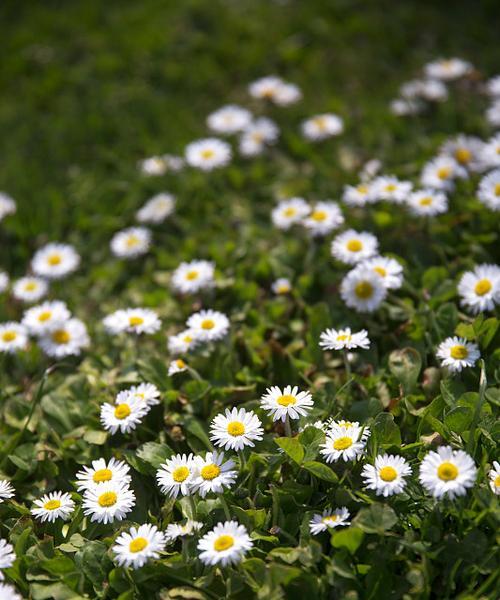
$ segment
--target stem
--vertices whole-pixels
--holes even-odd
[[[193,495],[188,495],[190,496],[187,496],[189,503],[189,509],[190,514],[189,518],[194,521],[196,518],[196,504]]]
[[[187,369],[190,374],[195,380],[202,381],[202,378],[196,370],[189,366],[188,365]]]
[[[246,466],[246,459],[245,457],[244,450],[242,447],[242,449],[238,451],[238,455],[240,464],[240,469],[243,470]]]
[[[475,434],[483,405],[485,400],[485,394],[487,383],[484,360],[480,359],[479,363],[481,368],[479,383],[479,401],[478,401],[470,428],[469,438],[467,444],[467,450],[473,457],[475,453]]]
[[[342,352],[343,354],[343,358],[345,371],[347,380],[349,380],[351,376],[351,367],[348,358],[348,354],[346,349],[344,348]]]
[[[219,499],[225,514],[226,520],[231,520],[231,516],[229,508],[225,499],[221,493],[219,496]]]
[[[288,413],[286,414],[285,423],[285,433],[287,437],[292,437],[292,432],[291,428],[290,419]]]

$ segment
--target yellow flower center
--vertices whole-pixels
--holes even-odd
[[[10,342],[14,341],[17,337],[17,333],[15,331],[9,330],[7,331],[5,331],[2,335],[2,340],[5,342]]]
[[[335,440],[333,446],[335,450],[341,451],[347,449],[352,446],[353,442],[351,438],[346,436],[345,437],[341,437]]]
[[[460,360],[463,359],[467,358],[467,357],[469,353],[467,349],[464,345],[455,345],[450,348],[450,356],[454,359]]]
[[[355,285],[354,291],[357,297],[361,299],[369,299],[373,294],[373,287],[370,282],[366,281],[361,281]]]
[[[495,185],[494,192],[496,196],[500,196],[500,183],[498,183]]]
[[[93,480],[96,484],[97,483],[108,481],[112,479],[112,471],[108,469],[104,468],[96,471],[93,476]]]
[[[500,475],[499,475],[495,478],[494,483],[495,487],[500,487]]]
[[[379,470],[379,476],[383,481],[388,482],[394,481],[397,477],[397,472],[393,467],[389,466],[386,466]]]
[[[98,504],[102,507],[110,507],[116,504],[118,498],[116,493],[112,491],[108,492],[106,492],[100,495],[98,499]]]
[[[207,160],[212,158],[216,155],[215,154],[214,150],[210,149],[206,149],[201,151],[201,157],[205,160]]]
[[[362,250],[363,246],[362,242],[361,241],[356,239],[353,239],[348,241],[346,246],[349,251],[352,252],[358,252]]]
[[[362,185],[358,185],[356,188],[357,191],[362,194],[366,194],[368,191],[368,186],[361,184]]]
[[[337,336],[337,341],[341,341],[341,342],[345,341],[349,341],[350,340],[352,336],[350,335],[344,334],[342,334]]]
[[[287,407],[291,405],[294,405],[297,401],[297,400],[294,396],[290,395],[282,395],[277,399],[277,403],[282,406]]]
[[[199,275],[198,271],[193,270],[186,273],[186,279],[191,281],[197,279]]]
[[[422,206],[430,206],[432,203],[432,197],[428,196],[427,196],[425,197],[424,197],[419,200],[419,204]]]
[[[24,290],[28,292],[33,291],[37,288],[37,283],[35,282],[29,282],[24,285]]]
[[[234,421],[229,423],[227,427],[227,431],[230,435],[235,437],[243,435],[245,432],[245,427],[243,423],[238,421]]]
[[[222,535],[216,539],[214,543],[214,550],[221,552],[230,548],[234,545],[234,539],[232,536],[228,535]]]
[[[438,178],[442,180],[448,179],[450,177],[451,173],[451,169],[448,167],[442,167],[438,169],[437,174]]]
[[[486,294],[492,289],[492,285],[490,281],[487,279],[480,279],[482,280],[478,281],[474,289],[475,293],[480,296],[482,296]]]
[[[387,274],[387,272],[383,267],[377,266],[372,269],[376,272],[376,273],[382,277],[385,277]]]
[[[219,476],[219,475],[221,471],[219,467],[220,466],[218,466],[214,464],[210,464],[203,467],[200,472],[201,476],[204,480],[212,480]]]
[[[342,426],[346,428],[350,428],[354,426],[353,425],[352,422],[346,421],[345,420],[342,424]]]
[[[214,328],[215,326],[215,324],[213,320],[211,319],[204,319],[201,324],[201,328],[205,330],[210,330]]]
[[[44,322],[50,319],[52,315],[51,311],[45,311],[41,313],[40,313],[38,317],[38,319],[40,322]]]
[[[54,266],[59,265],[61,262],[61,256],[57,254],[53,254],[47,258],[47,261],[49,265]]]
[[[259,132],[253,132],[251,135],[252,140],[257,143],[259,143],[263,142],[263,135]]]
[[[123,404],[119,404],[115,407],[114,414],[115,418],[122,420],[126,418],[131,414],[131,410],[129,405],[125,403],[121,403]]]
[[[60,344],[65,344],[69,342],[71,338],[69,333],[65,330],[60,329],[62,330],[57,330],[52,333],[52,339],[55,343]]]
[[[129,325],[132,326],[138,326],[143,324],[144,323],[144,319],[142,317],[138,316],[133,316],[129,317]]]
[[[55,510],[61,506],[61,501],[57,499],[51,499],[44,504],[44,509],[49,510]]]
[[[181,359],[177,359],[175,362],[176,366],[180,369],[182,369],[186,367],[186,363]]]
[[[148,540],[142,537],[138,537],[136,538],[130,542],[129,547],[130,552],[135,553],[139,552],[143,550],[147,547],[149,543]]]
[[[286,217],[291,217],[295,216],[297,212],[296,208],[292,207],[287,207],[289,208],[284,209],[283,214]]]
[[[190,473],[188,468],[185,466],[180,466],[175,469],[172,473],[172,477],[176,483],[181,483],[187,479]]]
[[[392,183],[385,186],[385,191],[390,192],[396,191],[397,187],[395,184]]]
[[[471,161],[472,156],[471,152],[468,149],[464,148],[458,148],[455,152],[455,157],[458,162],[462,164],[466,164]]]
[[[449,462],[443,462],[438,468],[437,473],[438,477],[444,481],[448,481],[455,480],[458,475],[458,471],[457,467],[453,464]]]
[[[338,516],[336,515],[329,515],[331,516],[327,516],[322,519],[322,522],[326,524],[330,523],[334,523],[338,520]]]
[[[183,337],[183,341],[188,344],[192,342],[193,340],[193,339],[190,335],[186,335]]]
[[[126,246],[130,248],[135,246],[138,245],[139,241],[140,241],[138,237],[134,235],[132,235],[128,237],[126,241]]]
[[[278,294],[284,294],[288,293],[290,289],[288,285],[286,284],[282,284],[278,286],[277,291]]]
[[[327,121],[326,117],[322,116],[321,116],[314,118],[314,122],[320,131],[324,131],[327,127]]]
[[[314,210],[311,215],[311,219],[312,219],[317,222],[321,222],[325,220],[327,218],[327,214],[325,211],[319,210]]]

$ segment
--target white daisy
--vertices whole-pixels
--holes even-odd
[[[111,251],[116,257],[123,258],[134,258],[146,254],[149,250],[151,243],[151,231],[143,227],[130,227],[116,233],[112,238],[110,244]]]
[[[28,303],[36,302],[47,294],[49,287],[48,283],[45,280],[38,277],[27,276],[20,279],[15,282],[12,287],[12,295],[18,300]]]
[[[28,342],[28,333],[25,327],[19,323],[9,321],[11,322],[5,322],[0,324],[0,352],[7,353],[14,353],[26,349]]]
[[[250,538],[245,527],[239,524],[235,521],[227,521],[223,523],[219,522],[214,529],[206,534],[199,540],[197,548],[200,552],[199,558],[205,564],[213,566],[220,563],[222,567],[240,562],[247,551],[251,550],[253,543]]]
[[[280,201],[276,207],[272,210],[271,217],[273,224],[278,228],[282,230],[287,230],[292,226],[301,222],[305,216],[307,216],[310,211],[310,207],[303,198],[295,197]]]
[[[12,485],[9,481],[5,480],[0,480],[0,503],[2,503],[5,499],[9,499],[13,497],[14,497],[15,493],[14,487]]]
[[[224,452],[206,452],[205,458],[197,455],[194,459],[194,474],[192,482],[193,493],[196,492],[203,498],[209,493],[222,493],[224,489],[229,488],[235,483],[238,473],[234,468],[236,464],[231,460],[224,461]]]
[[[120,396],[120,394],[126,394],[131,397],[136,399],[141,402],[150,407],[151,406],[160,404],[160,391],[154,384],[148,383],[142,383],[136,386],[133,386],[128,389],[121,392],[117,395],[116,403],[120,403],[125,396]]]
[[[168,337],[167,347],[170,354],[176,355],[180,354],[184,354],[195,348],[199,342],[199,340],[196,336],[195,332],[190,329],[186,329],[178,334],[174,335]]]
[[[16,555],[14,551],[13,546],[4,539],[0,539],[0,581],[4,581],[4,575],[2,571],[3,569],[11,567],[16,559]]]
[[[58,301],[48,301],[31,308],[26,311],[23,316],[22,323],[32,335],[40,335],[47,332],[49,329],[53,329],[57,325],[62,324],[71,318],[71,314],[64,302]]]
[[[451,158],[470,171],[475,172],[481,172],[484,168],[483,156],[484,148],[484,142],[478,137],[460,134],[444,143],[440,150],[440,154]]]
[[[125,462],[112,458],[108,461],[102,458],[92,461],[92,467],[83,466],[84,468],[76,473],[76,487],[80,491],[91,488],[105,482],[122,483],[126,485],[130,485],[131,479],[129,474],[130,468]]]
[[[500,133],[495,135],[483,144],[482,155],[482,161],[487,169],[491,169],[500,167]]]
[[[500,495],[500,463],[494,460],[493,466],[488,475],[490,480],[489,483],[490,487],[494,494]]]
[[[420,179],[423,186],[438,190],[449,191],[453,190],[454,186],[454,179],[459,178],[465,178],[467,174],[466,170],[456,161],[452,158],[445,156],[438,156],[424,165]]]
[[[500,211],[500,169],[496,169],[481,179],[477,193],[479,199],[488,209],[495,211]]]
[[[137,569],[142,567],[150,560],[155,560],[160,557],[160,553],[164,551],[166,544],[166,538],[164,533],[158,530],[156,526],[148,524],[144,524],[137,527],[133,526],[127,531],[123,532],[117,537],[113,546],[112,550],[116,557],[116,562],[123,567]]]
[[[397,116],[402,116],[415,115],[421,113],[425,107],[424,104],[417,99],[403,98],[397,98],[390,101],[389,108],[391,113]]]
[[[459,282],[457,288],[458,293],[461,299],[460,301],[461,305],[466,307],[471,313],[476,314],[482,312],[494,310],[496,304],[500,303],[500,267],[492,264],[477,265],[472,271],[464,273]]]
[[[336,202],[328,201],[324,201],[316,203],[309,215],[303,220],[302,224],[308,229],[312,236],[323,236],[328,234],[335,229],[341,226],[344,222],[344,218],[340,209]]]
[[[305,138],[309,140],[317,141],[326,139],[330,137],[336,136],[342,133],[344,129],[343,120],[338,116],[334,114],[320,114],[306,120],[301,125],[302,132]]]
[[[190,166],[198,168],[205,171],[210,171],[216,168],[227,165],[231,159],[231,148],[229,144],[216,138],[205,138],[207,139],[198,140],[191,143],[186,147],[185,152],[186,161]]]
[[[156,313],[152,309],[138,308],[129,308],[116,311],[103,319],[103,324],[107,332],[113,334],[117,334],[125,332],[139,334],[154,334],[161,328],[161,322]]]
[[[353,308],[359,312],[373,312],[377,310],[387,295],[387,288],[384,284],[382,277],[371,269],[361,268],[356,268],[347,273],[341,282],[340,291],[341,296],[348,307]]]
[[[447,59],[439,59],[426,64],[424,68],[425,73],[429,78],[447,81],[455,80],[471,72],[473,67],[470,63],[459,58],[451,58]]]
[[[500,100],[496,100],[486,111],[485,117],[487,121],[492,127],[496,128],[500,128]]]
[[[258,79],[249,85],[249,92],[252,97],[260,99],[266,99],[274,102],[280,88],[281,88],[284,83],[282,79],[276,76],[269,76]]]
[[[77,269],[80,263],[80,257],[72,245],[57,243],[49,243],[37,251],[34,256],[31,263],[33,271],[36,275],[50,279],[60,279],[73,272]]]
[[[187,328],[191,330],[199,341],[204,342],[209,342],[219,340],[226,336],[230,327],[230,322],[226,315],[220,312],[209,309],[195,313],[189,317],[186,323]]]
[[[10,196],[3,192],[0,192],[0,221],[2,221],[7,215],[15,213],[17,209],[15,201]]]
[[[420,216],[433,216],[447,212],[448,208],[448,199],[444,193],[429,188],[421,190],[418,190],[410,194],[407,199],[407,204],[413,214]]]
[[[174,212],[176,200],[172,194],[163,192],[151,197],[136,213],[137,222],[151,224],[157,224],[161,223]]]
[[[171,283],[174,289],[178,292],[185,294],[191,294],[214,287],[214,274],[215,266],[213,262],[202,260],[194,260],[189,262],[182,262],[172,275]]]
[[[56,519],[68,520],[75,508],[75,504],[70,494],[57,491],[45,495],[34,501],[31,513],[42,522],[55,522]]]
[[[395,203],[396,204],[402,204],[408,197],[412,190],[413,184],[408,181],[400,181],[396,176],[380,176],[371,183],[372,188],[372,192],[379,200],[383,200]]]
[[[421,98],[430,102],[441,102],[445,101],[448,97],[448,90],[446,86],[442,81],[435,79],[425,79],[419,81],[419,94]]]
[[[234,134],[242,131],[249,126],[252,120],[252,114],[248,110],[236,105],[227,105],[210,114],[207,118],[207,126],[214,132],[220,134]]]
[[[91,517],[91,522],[97,522],[105,524],[111,523],[115,520],[122,521],[133,508],[135,504],[135,496],[134,491],[129,488],[126,483],[109,481],[101,483],[94,487],[88,488],[84,491],[82,506],[85,515]]]
[[[121,398],[120,403],[111,404],[106,403],[101,406],[100,418],[103,428],[114,435],[119,429],[121,433],[127,433],[135,429],[149,410],[149,407],[142,401],[128,395],[126,399]]]
[[[266,389],[266,393],[261,398],[261,408],[267,411],[269,416],[273,416],[273,421],[281,420],[284,422],[287,416],[291,419],[298,419],[302,416],[305,416],[312,407],[313,403],[310,392],[306,391],[299,392],[298,386],[286,386],[282,391],[277,385]]]
[[[365,270],[372,271],[381,278],[384,286],[388,289],[398,289],[402,286],[403,280],[403,267],[397,260],[387,257],[379,256],[363,261],[355,268],[360,271]]]
[[[334,257],[345,264],[356,264],[376,254],[378,249],[378,241],[376,237],[370,233],[366,232],[357,232],[351,228],[335,237],[331,245],[331,252]]]
[[[362,182],[355,186],[347,185],[344,187],[342,199],[348,206],[356,207],[357,206],[365,206],[366,204],[375,202],[377,198],[374,193],[372,184],[368,182]]]
[[[354,460],[363,454],[365,449],[367,437],[369,436],[369,429],[360,427],[359,424],[349,423],[340,424],[332,423],[328,431],[325,443],[321,447],[320,453],[324,456],[327,463],[333,462],[342,459],[346,462]]]
[[[254,156],[259,154],[264,150],[265,146],[275,143],[279,136],[279,128],[272,120],[264,117],[261,117],[251,122],[244,130],[240,138],[239,145],[239,151],[244,156]]]
[[[430,451],[424,458],[420,466],[420,471],[419,480],[426,491],[436,498],[441,498],[447,495],[451,500],[456,497],[465,495],[468,488],[473,487],[477,473],[477,469],[472,458],[465,452],[461,450],[453,450],[450,446],[436,448],[438,451]]]
[[[329,509],[322,512],[322,514],[315,514],[310,522],[310,530],[313,535],[317,535],[322,532],[339,526],[346,526],[350,524],[349,518],[350,514],[346,507],[342,507],[334,510]]]
[[[193,535],[203,528],[203,523],[196,521],[191,520],[187,520],[185,524],[182,525],[178,523],[169,524],[165,532],[165,535],[167,542],[171,543],[180,537],[185,537],[191,535]]]
[[[286,278],[279,278],[273,282],[271,286],[272,291],[277,295],[284,295],[290,293],[292,289],[292,286],[290,280]]]
[[[227,450],[233,450],[238,451],[242,450],[245,446],[254,447],[256,441],[261,441],[263,438],[263,429],[261,421],[253,411],[248,411],[243,408],[233,408],[230,410],[226,408],[225,413],[216,415],[212,421],[210,431],[210,438],[216,446],[220,446]]]
[[[40,336],[39,341],[40,346],[45,353],[50,357],[59,358],[72,355],[77,356],[81,354],[82,349],[87,348],[90,344],[90,339],[85,325],[80,319],[72,318],[64,322],[56,323],[47,331]]]
[[[489,95],[493,97],[500,97],[500,75],[498,75],[491,77],[486,83],[486,90]]]
[[[358,332],[352,332],[350,328],[336,330],[332,328],[328,329],[321,333],[320,338],[319,346],[326,350],[333,350],[354,349],[358,348],[367,349],[370,347],[370,342],[367,331],[363,329]]]
[[[9,277],[7,273],[3,271],[0,271],[0,293],[3,293],[8,288],[9,282]]]
[[[166,154],[159,156],[154,156],[144,159],[139,162],[139,169],[144,175],[153,176],[160,176],[169,171],[176,172],[181,170],[184,165],[184,160],[178,156]]]
[[[187,371],[187,365],[184,360],[183,360],[179,358],[178,359],[172,360],[169,365],[168,370],[168,375],[171,376],[178,373]]]
[[[22,595],[18,594],[16,590],[12,585],[8,584],[0,583],[0,600],[23,600]],[[1,573],[0,576],[1,579]]]
[[[468,367],[473,367],[480,357],[479,349],[477,345],[466,340],[455,336],[456,337],[450,337],[443,341],[437,348],[436,355],[441,361],[441,365],[446,368],[452,373],[459,372]]]
[[[374,465],[366,464],[363,468],[361,475],[367,488],[374,490],[377,495],[381,495],[385,497],[402,492],[406,485],[405,478],[410,475],[412,471],[406,460],[399,456],[388,455],[387,453],[376,456]]]
[[[190,453],[189,455],[183,454],[177,454],[166,460],[157,471],[156,476],[157,482],[162,492],[172,498],[176,498],[179,493],[184,496],[192,495],[193,491],[192,484],[195,474],[195,469],[194,456]]]

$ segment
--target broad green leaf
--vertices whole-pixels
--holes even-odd
[[[360,510],[353,521],[353,524],[367,533],[374,533],[384,535],[386,531],[390,530],[397,523],[398,518],[393,509],[386,505],[380,504],[372,504],[370,507]]]
[[[352,554],[354,554],[361,544],[365,535],[362,530],[353,526],[345,528],[337,528],[332,534],[331,539],[331,543],[334,548],[345,548]]]
[[[452,431],[456,433],[460,433],[464,431],[469,427],[471,423],[473,418],[473,414],[472,410],[466,407],[459,406],[459,407],[454,408],[446,414],[444,421],[445,425]]]
[[[281,438],[276,438],[274,441],[292,460],[298,464],[302,462],[305,453],[303,447],[296,436],[292,438],[288,437],[283,437]]]
[[[391,372],[398,380],[401,384],[405,393],[408,394],[414,390],[419,376],[422,364],[422,360],[419,353],[415,348],[407,347],[400,350],[394,350],[389,356],[389,360],[388,364]]]
[[[311,473],[316,477],[325,481],[333,483],[337,482],[338,478],[335,472],[328,466],[326,464],[314,461],[303,462],[302,467]]]

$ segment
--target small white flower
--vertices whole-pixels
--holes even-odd
[[[232,410],[226,408],[225,413],[216,415],[211,423],[210,434],[210,438],[216,446],[220,446],[227,450],[241,451],[245,446],[254,447],[256,441],[261,441],[263,437],[263,430],[261,421],[253,411],[248,411],[243,408],[232,408]]]
[[[350,328],[343,329],[328,329],[321,333],[319,345],[326,350],[333,350],[354,349],[358,348],[367,349],[370,347],[370,342],[367,331],[363,329],[358,332],[352,332]]]
[[[385,497],[402,492],[406,485],[406,477],[410,475],[412,471],[406,460],[399,456],[390,455],[385,453],[377,456],[374,465],[366,464],[363,468],[361,475],[367,488],[374,490],[377,495],[381,495]]]
[[[373,312],[377,310],[387,295],[387,288],[384,284],[382,277],[370,269],[362,268],[364,269],[357,268],[352,270],[343,278],[340,288],[340,293],[342,298],[348,307],[353,308],[359,312]]]
[[[57,491],[45,495],[34,501],[33,508],[31,509],[31,513],[42,522],[55,522],[56,519],[60,518],[67,521],[75,508],[75,504],[69,493],[65,493]]]
[[[214,529],[203,536],[198,543],[199,557],[204,564],[211,565],[221,564],[224,567],[231,564],[236,564],[241,561],[247,551],[251,550],[253,543],[250,538],[245,527],[239,524],[235,521],[227,521],[223,523],[219,522]]]
[[[151,231],[143,227],[130,227],[116,233],[111,239],[110,246],[113,255],[120,258],[135,258],[147,253],[151,244]]]
[[[31,263],[33,271],[36,275],[50,279],[60,279],[73,272],[77,269],[80,263],[80,257],[72,245],[57,243],[49,243],[37,251],[34,256]]]
[[[4,539],[0,539],[0,581],[3,581],[4,575],[2,571],[3,569],[11,567],[16,559],[16,555],[14,551],[13,546]]]
[[[310,211],[310,207],[303,198],[296,197],[280,201],[276,207],[272,210],[271,217],[273,224],[278,228],[282,230],[287,230],[292,226],[301,222],[305,216],[307,216]]]
[[[0,192],[0,221],[2,221],[7,215],[14,214],[17,209],[15,201],[10,196],[3,192]]]
[[[284,82],[278,89],[273,99],[276,104],[280,106],[288,106],[297,102],[302,98],[302,93],[300,89],[297,85],[290,83]]]
[[[129,308],[116,311],[103,319],[103,324],[107,332],[115,335],[124,332],[139,334],[154,334],[161,328],[161,322],[156,313],[152,309],[136,308]]]
[[[329,509],[322,512],[322,514],[315,514],[310,522],[310,530],[313,535],[317,535],[322,532],[339,526],[346,526],[350,524],[349,518],[350,514],[346,507],[342,507],[334,510]]]
[[[283,84],[284,83],[282,79],[276,76],[268,76],[259,79],[253,82],[249,86],[249,92],[252,97],[260,99],[265,99],[275,101],[278,91]]]
[[[403,269],[401,265],[397,260],[387,257],[380,256],[368,259],[360,263],[356,268],[359,272],[365,270],[372,271],[381,278],[384,286],[388,289],[398,289],[402,286],[403,280]]]
[[[305,416],[312,407],[313,403],[310,392],[306,391],[299,392],[298,386],[286,386],[282,391],[277,385],[266,389],[266,393],[261,398],[261,407],[268,412],[269,416],[272,416],[274,421],[280,420],[285,421],[287,416],[291,419],[298,419],[302,416]]]
[[[9,499],[13,497],[14,497],[15,493],[14,487],[12,485],[9,481],[5,480],[0,480],[0,503],[2,503],[5,499]]]
[[[154,156],[144,159],[139,162],[139,168],[142,174],[149,176],[160,176],[169,171],[176,172],[180,171],[184,166],[184,160],[178,156],[166,154],[159,156]]]
[[[497,75],[492,77],[487,81],[486,86],[486,90],[489,95],[493,97],[500,97],[500,75]]]
[[[28,333],[25,327],[19,323],[14,322],[5,322],[0,324],[0,352],[7,353],[14,353],[26,349],[28,342]]]
[[[206,452],[205,458],[198,456],[194,458],[194,475],[191,483],[193,491],[198,493],[203,498],[209,493],[222,493],[224,489],[229,488],[235,483],[238,473],[234,468],[236,464],[230,459],[224,462],[224,452]]]
[[[325,114],[317,115],[304,121],[301,126],[304,137],[309,140],[323,140],[340,134],[343,132],[344,128],[343,120],[335,114]]]
[[[174,212],[176,200],[172,194],[168,193],[159,193],[149,199],[136,213],[137,222],[151,224],[157,224],[161,223]]]
[[[0,583],[0,600],[23,600],[22,595],[18,594],[16,590],[12,585],[8,584]],[[0,572],[0,574],[0,580],[2,577]]]
[[[464,338],[460,338],[456,337],[450,337],[443,341],[437,348],[436,355],[441,361],[441,365],[446,368],[452,373],[460,372],[462,369],[474,366],[480,356],[479,348],[476,344],[468,342]]]
[[[121,392],[117,396],[115,402],[120,403],[124,397],[131,397],[143,403],[149,407],[160,404],[160,392],[154,384],[148,383],[142,383],[136,386],[133,386],[128,389]]]
[[[458,293],[461,299],[459,302],[474,314],[494,310],[496,304],[500,303],[500,267],[492,264],[483,264],[475,267],[474,270],[464,273],[459,282],[457,288]]]
[[[303,224],[312,236],[323,236],[328,234],[335,229],[341,226],[344,222],[344,218],[340,209],[337,203],[330,201],[323,201],[316,204],[308,216],[303,220]]]
[[[190,329],[186,329],[178,334],[169,336],[167,344],[168,350],[172,355],[185,354],[191,350],[192,350],[198,345],[199,341],[196,336],[195,332]]]
[[[82,505],[84,514],[91,517],[91,522],[97,522],[105,524],[111,523],[115,520],[122,521],[133,508],[135,504],[135,493],[127,485],[121,482],[116,482],[110,481],[101,483],[94,487],[86,489],[83,495],[83,501]]]
[[[459,450],[453,450],[450,446],[440,447],[435,451],[430,451],[424,458],[420,466],[420,473],[419,478],[422,485],[434,498],[441,498],[447,495],[451,500],[456,497],[465,495],[468,488],[473,487],[477,473],[477,469],[472,458],[466,452]]]
[[[405,98],[396,98],[391,101],[389,106],[391,113],[397,116],[405,116],[419,114],[424,108],[424,104],[417,99]]]
[[[83,466],[83,469],[76,473],[77,484],[77,490],[82,491],[90,488],[94,488],[100,484],[105,482],[122,483],[126,485],[130,484],[131,478],[129,474],[130,468],[125,462],[111,458],[108,462],[103,458],[92,461],[92,467]]]
[[[498,133],[483,144],[482,154],[481,158],[483,163],[487,169],[500,168],[500,133]]]
[[[473,67],[470,63],[459,58],[451,58],[447,59],[439,59],[426,64],[424,68],[425,73],[429,78],[447,81],[455,80],[471,72]]]
[[[368,182],[362,182],[355,186],[347,185],[344,187],[342,199],[348,206],[356,207],[357,206],[364,206],[377,200],[372,184]]]
[[[430,102],[441,102],[445,101],[448,97],[448,90],[446,86],[442,81],[435,79],[425,79],[420,81],[420,87],[419,91],[420,97]]]
[[[220,340],[226,336],[229,330],[230,324],[229,320],[226,315],[220,312],[209,309],[195,313],[189,317],[186,323],[187,328],[191,330],[194,334],[196,339],[202,342],[208,342]]]
[[[481,172],[484,168],[484,163],[482,159],[484,150],[484,142],[477,137],[460,134],[444,143],[440,150],[440,154],[451,158],[470,171],[475,172]]]
[[[149,410],[149,407],[142,401],[128,395],[127,398],[121,398],[119,403],[112,404],[106,403],[101,406],[100,418],[103,428],[114,435],[119,429],[121,433],[127,433],[135,429]]]
[[[366,232],[357,232],[351,228],[335,237],[331,245],[331,252],[333,256],[343,263],[351,265],[356,264],[376,254],[378,249],[378,241],[376,237],[370,233]]]
[[[24,277],[13,283],[12,292],[15,299],[28,303],[36,302],[47,294],[49,287],[48,283],[45,280],[38,277]]]
[[[493,127],[498,129],[500,126],[500,100],[497,100],[486,110],[486,114],[485,114],[487,122]]]
[[[56,325],[60,325],[70,319],[71,314],[64,302],[58,301],[48,301],[31,308],[26,311],[23,316],[22,323],[28,330],[33,335],[37,336],[45,333]]]
[[[207,138],[189,143],[185,150],[186,161],[190,166],[198,168],[205,171],[209,171],[227,165],[231,159],[231,148],[229,144],[216,138]]]
[[[184,360],[183,360],[179,358],[178,359],[172,360],[169,365],[168,371],[168,375],[171,376],[178,373],[185,372],[187,369],[187,365]]]
[[[0,293],[1,293],[5,292],[8,287],[9,283],[9,277],[7,273],[3,271],[0,271]]]
[[[184,526],[178,523],[170,524],[168,525],[166,530],[165,535],[167,542],[171,543],[180,537],[184,537],[188,536],[193,535],[203,528],[203,523],[196,521],[191,520],[187,520]]]
[[[164,533],[158,530],[156,526],[148,524],[144,524],[137,527],[133,526],[127,531],[123,532],[117,537],[113,546],[112,550],[116,557],[116,562],[121,566],[136,569],[143,567],[150,560],[155,560],[160,557],[160,553],[164,551],[166,544],[166,538]]]
[[[402,204],[408,197],[412,190],[413,184],[408,181],[400,181],[396,176],[380,176],[371,183],[372,188],[372,192],[379,200],[383,200],[395,203],[396,204]]]
[[[251,124],[252,114],[248,110],[236,105],[227,105],[210,114],[207,118],[207,126],[214,132],[220,134],[234,134],[242,131]]]
[[[428,187],[432,189],[447,191],[453,190],[454,186],[454,180],[457,178],[465,178],[467,174],[466,170],[456,161],[452,158],[445,156],[439,156],[425,164],[422,171],[420,179],[423,187]]]
[[[85,325],[80,319],[72,318],[64,322],[56,323],[40,336],[39,341],[40,346],[45,353],[50,357],[59,358],[72,355],[77,356],[81,354],[82,349],[87,348],[90,344],[90,339]]]
[[[285,295],[291,292],[292,286],[289,279],[285,278],[279,278],[273,282],[271,286],[272,291],[277,295]]]
[[[193,492],[192,484],[195,474],[195,466],[193,454],[177,454],[166,460],[157,471],[156,476],[157,482],[162,492],[172,498],[176,498],[179,493],[184,496],[191,495]]]
[[[182,262],[173,273],[171,282],[174,289],[179,292],[185,294],[191,294],[214,287],[214,274],[215,266],[213,262],[202,260],[194,260],[190,262]]]
[[[244,130],[240,138],[239,145],[240,153],[244,156],[254,156],[259,154],[264,150],[265,146],[275,143],[279,136],[279,128],[273,121],[265,117],[261,117],[253,121]]]
[[[489,472],[489,483],[490,487],[494,494],[500,495],[500,464],[494,460],[492,469]]]
[[[496,169],[481,179],[477,193],[479,199],[488,209],[495,211],[500,211],[500,169]]]
[[[409,195],[407,199],[407,203],[412,213],[418,216],[433,216],[447,212],[448,208],[448,199],[444,193],[429,188],[416,191]]]
[[[332,423],[327,434],[326,441],[321,447],[320,453],[324,456],[327,463],[333,462],[342,459],[346,462],[354,460],[363,454],[365,449],[367,437],[369,436],[369,429],[360,427],[359,424],[351,423],[338,424]]]

